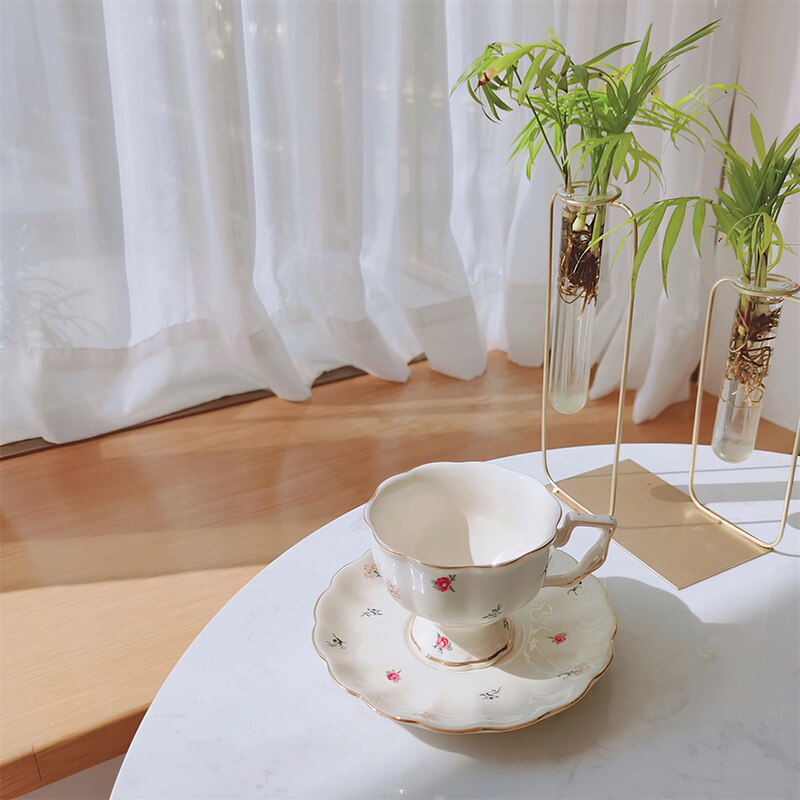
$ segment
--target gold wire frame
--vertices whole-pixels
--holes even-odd
[[[547,458],[547,418],[550,382],[551,314],[553,287],[553,252],[554,230],[553,209],[559,192],[554,192],[551,198],[549,209],[549,239],[543,369],[541,437],[541,449],[543,469],[551,485],[551,492],[581,513],[593,513],[560,486],[549,470]],[[621,371],[615,437],[608,510],[607,514],[613,517],[615,513],[618,481],[618,470],[623,426],[628,367],[635,293],[631,283],[626,321],[624,346]],[[638,225],[634,214],[628,206],[617,201],[621,193],[616,188],[616,196],[608,202],[609,206],[621,209],[630,217],[632,228],[632,247],[631,264],[635,263],[638,247]],[[584,205],[578,201],[563,201],[567,204]]]
[[[715,521],[727,526],[740,535],[766,550],[771,550],[779,544],[783,537],[787,522],[800,445],[800,417],[798,421],[790,463],[788,480],[779,530],[777,536],[769,542],[764,541],[710,508],[699,499],[695,491],[694,482],[697,449],[702,412],[703,391],[709,344],[714,301],[718,289],[725,283],[733,284],[739,293],[757,297],[775,298],[782,295],[785,299],[800,304],[800,299],[797,295],[798,289],[796,285],[792,292],[766,288],[762,289],[745,286],[734,277],[723,277],[714,284],[709,295],[698,378],[697,394],[694,417],[688,487],[690,497],[694,505],[705,515]],[[773,275],[769,278],[774,281],[783,280],[791,281],[780,275]]]

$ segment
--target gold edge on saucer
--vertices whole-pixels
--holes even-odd
[[[327,588],[319,595],[313,609],[314,624],[311,633],[312,645],[319,656],[325,663],[328,672],[332,680],[347,693],[362,700],[370,709],[384,718],[405,724],[414,725],[434,732],[457,735],[461,735],[486,732],[490,733],[511,732],[529,727],[563,711],[579,702],[606,672],[612,663],[615,651],[615,638],[619,625],[619,619],[615,609],[611,603],[605,584],[597,579],[604,592],[605,599],[614,616],[615,625],[610,638],[610,651],[608,660],[599,673],[592,678],[582,693],[576,698],[533,719],[517,725],[508,727],[477,727],[461,729],[440,728],[415,719],[393,716],[382,711],[370,702],[366,697],[342,684],[334,674],[329,661],[322,651],[316,646],[315,635],[317,624],[317,609],[321,599],[330,589],[335,579],[341,571],[370,554],[368,549],[364,554],[339,568],[332,577]]]

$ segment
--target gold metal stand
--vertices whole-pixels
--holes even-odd
[[[765,542],[706,506],[696,495],[694,484],[696,457],[701,419],[704,381],[708,352],[714,300],[718,289],[725,283],[734,284],[739,293],[756,297],[773,298],[782,296],[787,300],[800,304],[797,287],[791,292],[768,288],[760,289],[744,286],[732,277],[726,277],[717,281],[711,289],[708,302],[699,372],[693,430],[690,468],[688,486],[690,497],[695,506],[708,517],[727,526],[750,541],[770,551],[781,542],[787,522],[800,445],[800,420],[799,418],[791,457],[788,480],[780,526],[777,536],[771,542]],[[789,280],[779,275],[772,275],[771,280]]]
[[[550,376],[551,322],[551,309],[553,289],[553,250],[554,232],[553,209],[559,193],[553,193],[549,207],[550,217],[548,261],[543,370],[541,438],[541,448],[543,467],[546,475],[551,484],[551,492],[581,513],[592,512],[562,488],[550,473],[547,460],[547,411],[549,399]],[[614,457],[612,466],[609,502],[607,514],[611,517],[615,515],[619,460],[622,436],[630,345],[634,304],[634,289],[631,283],[626,322],[625,338],[621,372],[615,438]],[[607,203],[626,212],[631,219],[632,231],[632,265],[635,261],[638,248],[638,227],[634,214],[627,205],[616,201],[622,193],[616,188],[616,196]],[[585,204],[578,201],[570,202],[561,198],[565,204],[581,207]]]

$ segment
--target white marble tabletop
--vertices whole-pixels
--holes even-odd
[[[313,533],[263,570],[217,614],[180,659],[146,714],[123,764],[111,800],[259,798],[800,798],[800,502],[794,499],[784,542],[773,552],[679,592],[615,544],[599,574],[621,621],[612,665],[602,680],[574,707],[533,727],[510,733],[450,737],[389,722],[335,685],[311,644],[312,608],[335,571],[368,549],[368,534],[357,508]],[[789,456],[759,452],[743,465],[725,466],[704,447],[698,458],[697,483],[714,507],[766,537],[775,530]],[[682,445],[628,445],[622,454],[685,490],[690,448]],[[610,446],[553,450],[551,470],[558,479],[609,463]],[[543,479],[539,453],[499,460],[506,465]],[[580,536],[565,549],[578,551],[585,544]]]

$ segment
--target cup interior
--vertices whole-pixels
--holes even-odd
[[[440,566],[494,566],[520,557],[547,544],[553,538],[561,513],[560,504],[541,483],[530,477],[496,465],[478,462],[428,464],[385,481],[367,506],[366,519],[379,543],[390,550],[428,564]]]

